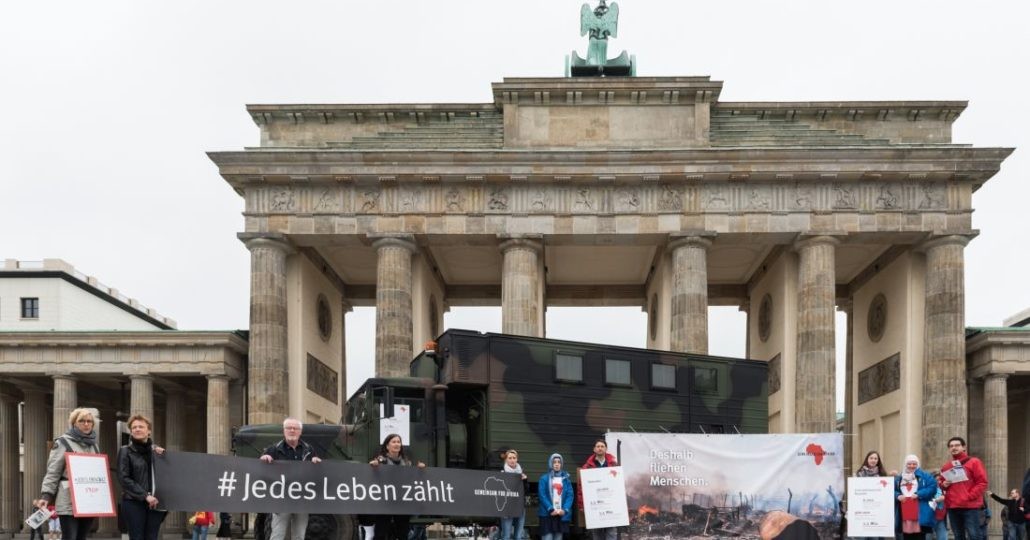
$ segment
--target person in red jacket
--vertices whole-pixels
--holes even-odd
[[[208,529],[215,524],[215,514],[210,511],[197,511],[194,516],[194,524],[192,534],[192,540],[207,540]]]
[[[618,466],[616,458],[611,454],[607,453],[607,445],[605,439],[597,439],[594,444],[593,451],[581,468],[586,469],[605,467],[614,467]],[[592,540],[615,540],[617,537],[617,528],[612,527],[608,528],[591,529],[590,533]],[[577,489],[576,493],[579,509],[583,509],[582,493],[582,489]]]
[[[940,487],[944,490],[945,503],[955,540],[984,540],[986,536],[983,524],[984,495],[988,487],[988,482],[985,468],[981,460],[967,454],[965,440],[958,436],[950,438],[947,445],[952,459],[941,467]]]

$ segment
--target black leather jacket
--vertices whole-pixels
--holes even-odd
[[[148,494],[153,493],[153,445],[149,439],[145,445],[134,441],[119,449],[117,461],[118,465],[118,476],[124,499],[145,501]]]

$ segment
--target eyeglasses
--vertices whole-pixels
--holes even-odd
[[[81,424],[93,424],[95,420],[87,419],[80,419],[76,421],[76,423]]]

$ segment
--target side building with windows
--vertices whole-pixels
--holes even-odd
[[[117,422],[139,412],[154,422],[154,441],[170,450],[229,454],[232,427],[242,425],[246,414],[245,379],[248,343],[247,331],[178,331],[176,322],[60,260],[24,261],[6,259],[0,267],[0,534],[24,533],[22,521],[39,490],[52,440],[66,430],[69,412],[78,406],[98,409],[99,448],[113,460],[121,441]],[[119,536],[117,518],[100,519],[99,537]],[[165,523],[165,533],[184,532],[185,516],[172,515]]]

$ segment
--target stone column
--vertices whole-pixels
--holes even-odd
[[[207,389],[207,454],[228,455],[230,448],[230,440],[231,434],[229,420],[229,378],[225,375],[209,375]]]
[[[967,404],[964,314],[964,247],[969,241],[967,237],[951,235],[930,240],[921,247],[926,254],[924,368],[922,420],[923,429],[922,438],[923,445],[921,458],[929,463],[944,463],[948,456],[946,442],[952,436],[967,436]]]
[[[499,245],[503,257],[501,287],[502,333],[538,337],[544,337],[544,327],[540,314],[541,310],[539,293],[543,278],[540,274],[539,258],[542,252],[543,246],[541,240],[526,238],[512,238],[503,242]]]
[[[745,358],[751,359],[751,326],[752,322],[751,309],[751,298],[744,298],[743,303],[738,308],[739,311],[744,313],[746,318],[745,321]]]
[[[69,424],[68,420],[71,413],[77,406],[78,401],[77,390],[77,382],[75,376],[64,374],[59,375],[53,375],[53,386],[54,390],[53,409],[53,429],[52,433],[56,436],[62,434],[69,428]]]
[[[185,432],[186,414],[183,391],[173,388],[166,388],[165,423],[165,436],[163,441],[157,441],[169,451],[185,451]],[[163,523],[164,533],[177,534],[184,532],[186,528],[184,524],[187,518],[185,512],[170,512]]]
[[[853,298],[848,298],[839,305],[838,309],[847,315],[846,336],[845,381],[843,438],[844,450],[844,469],[845,477],[851,476],[855,466],[854,457],[854,444],[855,436],[853,392],[854,384],[853,361],[853,343],[854,325]]]
[[[839,240],[831,236],[819,235],[801,239],[795,245],[799,258],[796,381],[795,401],[796,405],[796,431],[800,433],[829,433],[835,430],[835,348],[834,336],[835,280],[835,248]]]
[[[985,383],[984,379],[969,377],[966,385],[968,394],[969,414],[969,426],[968,435],[959,435],[967,439],[967,450],[970,455],[983,456],[985,451],[984,413],[985,409]],[[950,454],[943,462],[950,459]]]
[[[44,392],[33,389],[24,389],[23,430],[23,471],[22,494],[22,509],[31,509],[32,501],[39,498],[41,485],[48,457],[48,450],[47,443],[50,437]],[[65,415],[61,434],[67,429],[67,415]]]
[[[380,237],[373,242],[373,246],[377,251],[376,324],[375,376],[380,377],[405,376],[409,375],[409,366],[413,357],[412,344],[413,335],[412,316],[412,257],[417,248],[410,235],[399,236]]]
[[[156,429],[156,418],[154,414],[154,397],[153,378],[148,375],[132,375],[130,378],[130,415],[139,414],[143,415],[150,419]]]
[[[707,250],[711,245],[711,240],[701,236],[685,236],[674,239],[670,244],[672,280],[670,330],[670,350],[677,352],[707,354],[708,344]]]
[[[20,481],[19,460],[18,400],[13,395],[5,394],[0,394],[0,529],[6,536],[17,532],[21,527],[21,523],[19,507],[19,485]]]
[[[292,250],[284,240],[266,237],[247,239],[246,244],[251,253],[251,295],[248,386],[249,412],[248,422],[252,424],[280,423],[289,412],[288,395],[287,304],[286,289],[286,259]]]
[[[984,465],[987,470],[989,489],[1006,499],[1009,487],[1008,476],[1008,415],[1007,374],[990,373],[986,376],[984,384]],[[1001,519],[990,519],[989,536],[1001,536]]]

